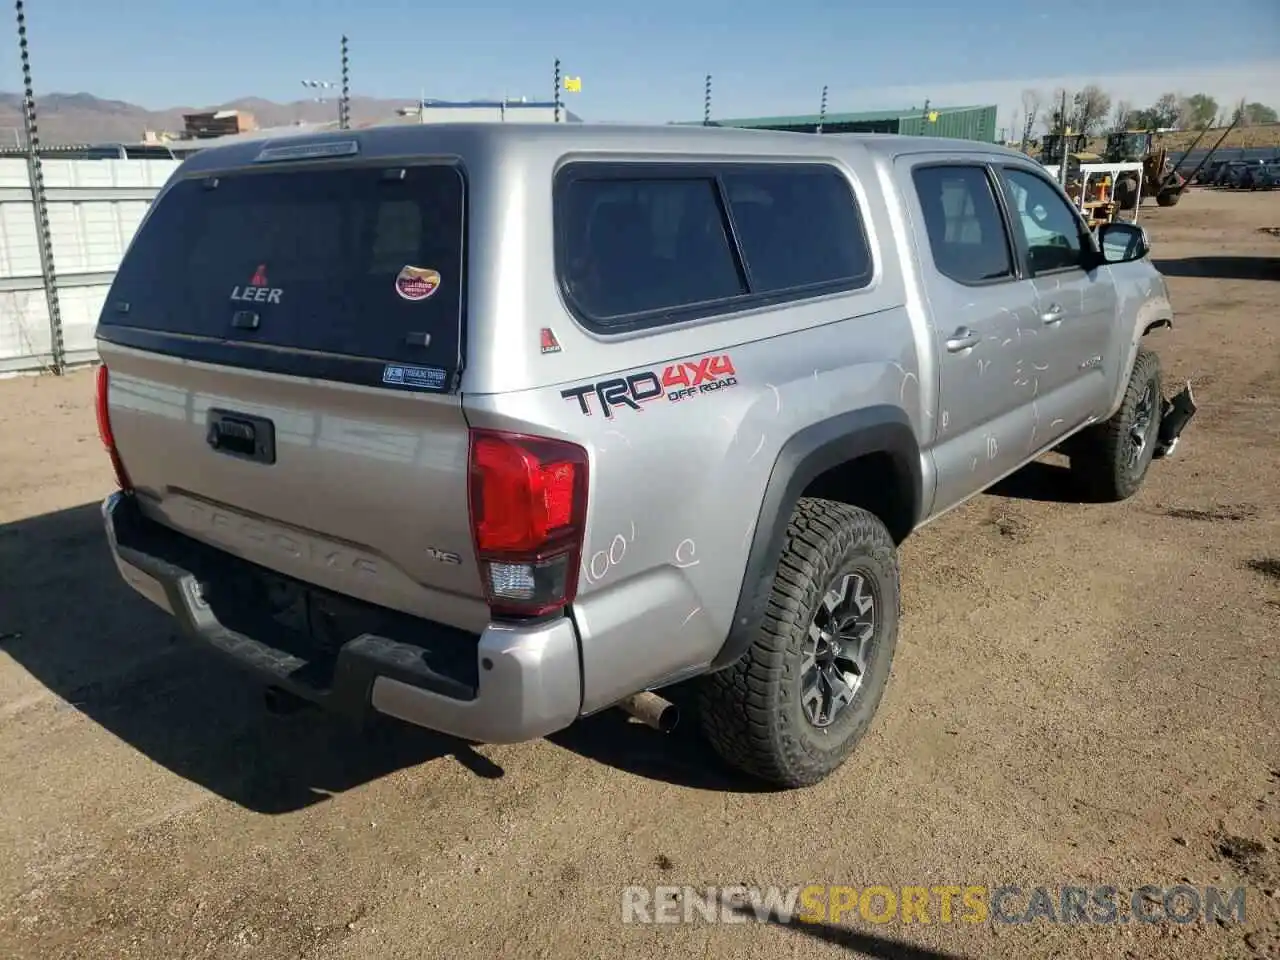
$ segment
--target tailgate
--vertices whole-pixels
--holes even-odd
[[[144,511],[154,519],[251,562],[340,593],[478,633],[489,618],[473,555],[468,509],[467,476],[468,432],[458,397],[402,394],[183,363],[167,357],[102,345],[103,360],[110,370],[110,416],[116,444]],[[271,441],[274,463],[251,459],[249,451]],[[210,440],[210,423],[221,421],[223,435]],[[245,424],[254,431],[254,443],[244,443]]]
[[[100,354],[110,371],[109,413],[118,450],[145,513],[187,534],[265,567],[357,598],[465,629],[479,630],[488,620],[468,520],[467,426],[456,389],[463,354],[465,179],[454,162],[369,163],[356,161],[285,165],[178,179],[165,188],[128,250],[108,296],[98,328]]]

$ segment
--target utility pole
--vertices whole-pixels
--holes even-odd
[[[16,18],[24,85],[24,124],[27,142],[27,159],[39,253],[49,317],[53,372],[57,375],[65,374],[66,362],[62,322],[46,193],[40,156],[35,94],[31,69],[23,0],[16,0]]]
[[[1069,127],[1067,121],[1067,96],[1064,88],[1061,96],[1059,117],[1061,133],[1061,144],[1059,168],[1059,183],[1065,185],[1067,178],[1067,160],[1068,150],[1067,139]]]

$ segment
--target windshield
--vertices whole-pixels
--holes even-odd
[[[1114,141],[1113,150],[1121,155],[1121,159],[1130,160],[1141,159],[1146,152],[1147,146],[1147,139],[1144,133],[1118,135]]]

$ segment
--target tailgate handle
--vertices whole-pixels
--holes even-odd
[[[276,460],[274,426],[269,419],[219,410],[209,410],[206,440],[211,448],[220,453],[266,464],[274,464]]]

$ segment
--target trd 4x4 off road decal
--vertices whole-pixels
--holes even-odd
[[[592,415],[591,395],[595,394],[600,409],[606,418],[612,418],[616,407],[628,407],[639,412],[642,404],[657,400],[676,402],[698,395],[737,386],[736,372],[730,356],[726,354],[699,358],[695,360],[666,366],[660,374],[655,371],[646,371],[623,377],[613,378],[560,391],[563,399],[576,399],[582,414]]]

